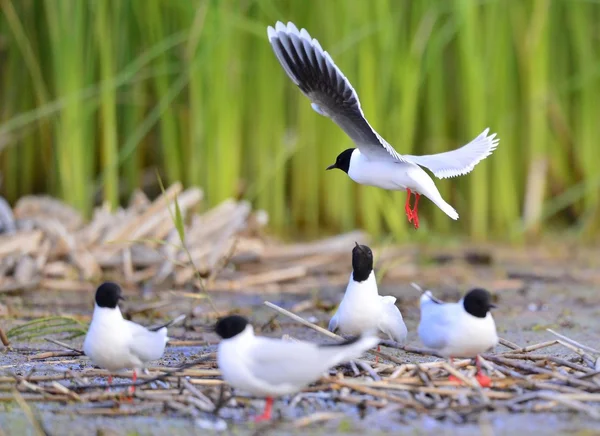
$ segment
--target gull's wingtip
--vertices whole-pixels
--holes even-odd
[[[313,40],[312,39],[310,35],[307,30],[303,28],[300,30],[300,34],[301,38],[303,38],[309,41]]]
[[[488,127],[480,134],[476,138],[472,143],[479,144],[488,147],[487,152],[480,160],[481,160],[490,155],[492,151],[496,149],[499,143],[499,139],[496,132],[490,134],[490,128]],[[475,164],[479,162],[478,160]]]
[[[293,34],[299,37],[304,37],[310,40],[310,36],[305,29],[299,30],[297,26],[293,22],[289,21],[285,25],[282,21],[277,21],[274,29],[269,25],[268,30],[269,35],[273,35],[275,36],[277,32],[282,32],[288,34]]]
[[[480,135],[480,137],[496,143],[499,141],[499,138],[497,138],[497,132],[491,133],[490,135],[490,129],[488,126]]]
[[[300,32],[297,27],[293,22],[289,21],[288,20],[287,27],[288,31],[295,34],[299,36]]]

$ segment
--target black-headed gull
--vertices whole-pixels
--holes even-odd
[[[95,365],[110,371],[116,371],[129,368],[133,369],[133,384],[137,379],[137,371],[142,369],[147,362],[162,358],[168,338],[167,333],[167,327],[185,317],[181,316],[170,322],[154,329],[149,329],[131,321],[124,319],[118,306],[119,300],[123,299],[120,286],[112,282],[105,282],[97,288],[95,296],[95,306],[91,323],[83,344],[83,351]],[[109,376],[109,385],[113,377]]]
[[[482,374],[478,355],[497,345],[498,339],[495,322],[489,309],[496,307],[491,302],[491,296],[489,292],[483,289],[473,289],[456,303],[444,303],[434,298],[430,291],[425,291],[420,300],[421,318],[418,330],[419,337],[425,346],[435,351],[440,355],[451,359],[457,357],[477,357],[477,378],[481,386],[490,386],[490,379]]]
[[[255,336],[252,325],[244,317],[233,315],[220,319],[215,326],[215,331],[222,339],[219,344],[217,360],[224,380],[233,387],[261,397],[266,397],[266,406],[263,414],[256,418],[256,422],[270,419],[273,402],[273,398],[298,392],[306,386],[320,378],[325,371],[339,364],[359,357],[362,353],[378,344],[379,338],[368,333],[343,343],[322,345],[301,341],[293,341]]]
[[[379,296],[373,265],[373,253],[368,246],[355,243],[352,253],[352,272],[343,298],[336,312],[329,322],[328,329],[333,332],[338,332],[344,335],[356,335],[365,331],[376,330],[385,337],[401,343],[405,341],[407,334],[407,329],[400,311],[396,305],[396,298],[392,296]]]
[[[408,219],[415,227],[419,228],[418,203],[421,195],[425,195],[452,219],[458,219],[458,212],[442,198],[432,179],[421,167],[428,168],[437,178],[448,178],[467,174],[482,160],[491,154],[499,142],[495,134],[488,135],[488,128],[469,143],[457,149],[439,154],[418,156],[400,154],[372,128],[365,118],[356,92],[351,84],[317,40],[312,38],[305,29],[300,30],[292,23],[284,24],[278,21],[274,27],[268,26],[268,38],[277,58],[290,78],[312,102],[313,109],[320,114],[329,117],[344,130],[357,147],[344,150],[327,170],[336,168],[346,172],[351,179],[358,183],[390,190],[407,190],[405,209]],[[412,210],[410,204],[411,193],[415,193],[415,201]]]

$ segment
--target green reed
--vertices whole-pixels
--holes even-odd
[[[331,121],[313,112],[308,101],[286,77],[266,39],[266,25],[291,20],[318,39],[357,89],[365,114],[375,129],[402,153],[434,153],[459,147],[489,126],[501,139],[498,150],[466,177],[436,181],[442,195],[456,208],[461,218],[455,223],[430,203],[423,200],[420,235],[462,233],[476,239],[517,239],[567,225],[589,238],[600,231],[600,155],[595,142],[599,136],[600,43],[596,24],[600,18],[600,5],[593,2],[558,0],[505,1],[435,0],[376,0],[372,2],[268,0],[180,0],[147,2],[143,0],[0,0],[0,166],[3,178],[2,193],[12,201],[31,192],[45,192],[62,197],[88,215],[98,200],[115,207],[139,187],[156,189],[155,168],[167,184],[177,180],[204,188],[209,206],[231,196],[244,197],[268,212],[273,230],[296,237],[344,231],[360,226],[377,235],[391,234],[396,241],[417,238],[404,215],[404,195],[356,185],[339,171],[324,171],[342,150],[354,145]]]

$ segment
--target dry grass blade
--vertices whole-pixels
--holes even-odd
[[[82,355],[84,355],[83,351],[79,349],[69,346],[69,345],[57,340],[50,338],[43,338],[47,341],[55,344],[72,351],[77,354]]]
[[[346,414],[342,413],[330,412],[317,412],[312,414],[305,417],[300,418],[294,421],[292,425],[295,428],[302,428],[316,423],[325,422],[346,417]]]
[[[600,419],[600,410],[584,404],[579,401],[571,399],[565,398],[562,395],[542,392],[538,394],[538,398],[559,403],[564,405],[570,408],[587,414],[591,417],[595,419]]]
[[[45,430],[43,425],[38,418],[35,413],[27,403],[21,394],[21,393],[16,390],[12,390],[12,394],[15,400],[19,406],[23,411],[33,429],[36,436],[51,436]]]
[[[592,353],[599,354],[600,354],[600,351],[582,344],[561,334],[558,333],[551,329],[546,329],[548,332],[558,337],[564,341],[581,349]]]
[[[426,410],[418,403],[416,401],[391,395],[376,389],[374,389],[363,384],[350,381],[342,380],[337,380],[333,383],[348,387],[358,392],[373,396],[373,397],[401,404],[405,406],[413,408],[418,411],[423,412]]]
[[[0,340],[5,347],[10,347],[10,342],[3,329],[1,327],[0,330]]]
[[[264,304],[268,307],[292,319],[297,322],[310,328],[328,337],[343,342],[344,338],[321,327],[306,320],[301,317],[278,306],[268,301],[265,301]]]

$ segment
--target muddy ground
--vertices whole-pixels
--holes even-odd
[[[250,401],[246,406],[228,404],[219,414],[227,425],[226,434],[381,434],[495,434],[499,435],[532,432],[536,434],[600,434],[600,423],[583,414],[570,412],[546,413],[481,413],[462,424],[448,421],[438,421],[426,416],[402,413],[398,409],[367,410],[363,419],[356,406],[319,399],[318,395],[305,395],[302,401],[295,401],[291,407],[289,397],[276,402],[277,414],[283,419],[268,427],[256,427],[249,418],[260,412],[263,403],[259,400]],[[496,266],[489,265],[468,267],[471,274],[468,283],[494,283],[498,308],[494,313],[500,336],[522,346],[555,339],[545,328],[550,328],[597,349],[600,329],[600,284],[578,280],[565,263],[558,263],[548,276],[516,274],[506,283],[497,278]],[[145,416],[93,417],[79,415],[79,404],[31,403],[45,429],[50,435],[162,435],[211,434],[201,427],[209,421],[200,422],[172,411],[151,411]],[[171,305],[150,311],[153,319],[138,314],[133,319],[150,325],[159,319],[194,311],[186,326],[173,329],[169,336],[176,339],[196,339],[204,341],[204,345],[189,347],[168,347],[165,356],[157,365],[176,366],[216,348],[217,338],[212,334],[203,332],[198,326],[212,322],[209,305],[203,300],[190,299],[165,292],[159,295],[129,293],[124,312],[158,300],[171,301]],[[264,300],[272,301],[326,327],[330,314],[326,311],[341,299],[343,288],[324,288],[307,295],[280,293],[227,293],[212,294],[218,311],[226,312],[238,309],[251,317],[255,325],[263,325],[273,318],[274,312],[262,304]],[[22,316],[4,318],[2,327],[6,329],[27,319],[50,314],[73,314],[89,321],[93,296],[80,292],[40,291],[3,296],[1,300],[11,313]],[[57,359],[60,363],[29,361],[24,353],[4,351],[0,356],[0,372],[25,374],[33,368],[40,374],[51,373],[56,367],[80,370],[91,367],[86,358]],[[416,331],[419,317],[418,294],[406,281],[383,284],[380,294],[395,295],[409,330],[409,345],[420,346]],[[0,429],[7,435],[35,435],[35,431],[20,407],[13,402],[3,401],[0,405]],[[264,329],[264,334],[279,336],[286,333],[298,338],[326,342],[323,336],[280,315]],[[423,283],[437,283],[436,295],[447,300],[456,300],[468,286],[455,280],[444,280],[444,272],[450,267],[445,263],[439,270],[439,276],[423,277]],[[294,423],[298,418],[322,410],[343,413],[347,416],[295,430]],[[435,359],[391,349],[384,350],[407,362],[426,361]],[[42,341],[14,343],[15,348],[59,349],[53,345]],[[563,347],[553,346],[539,352],[570,358],[576,355]],[[512,266],[522,272],[528,268],[521,260]],[[80,348],[83,337],[68,342]],[[539,264],[533,262],[530,268],[539,270]],[[497,351],[506,351],[505,347],[499,346]]]

